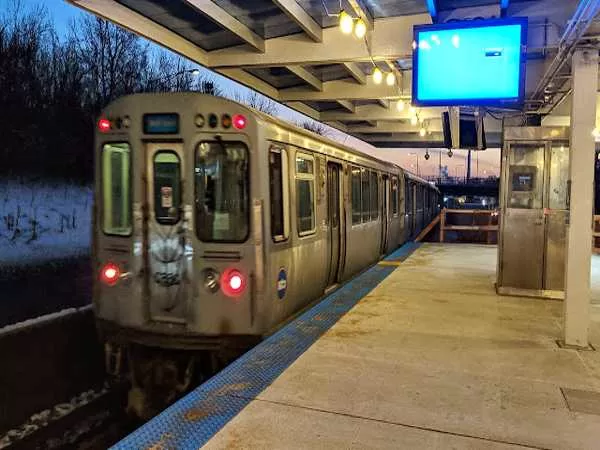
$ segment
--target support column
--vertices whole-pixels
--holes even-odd
[[[595,139],[592,135],[596,119],[596,103],[598,83],[598,50],[578,49],[572,57],[573,90],[572,95],[570,152],[570,203],[569,224],[567,238],[567,254],[565,284],[564,319],[564,343],[568,346],[584,348],[588,346],[588,339],[591,290],[590,285],[590,271],[592,244],[592,222],[594,189]]]

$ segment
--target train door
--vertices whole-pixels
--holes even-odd
[[[143,252],[145,259],[145,295],[150,319],[154,321],[184,323],[187,307],[186,302],[189,286],[189,276],[186,276],[186,228],[184,224],[186,218],[183,212],[184,162],[182,143],[147,143],[146,148],[146,202],[147,208],[145,216]]]
[[[338,283],[342,260],[341,256],[342,249],[343,224],[341,219],[343,211],[342,209],[341,178],[342,169],[340,164],[332,162],[327,162],[327,172],[328,212],[330,255],[328,286]]]
[[[418,192],[416,183],[411,182],[410,186],[410,190],[412,210],[412,214],[411,235],[410,233],[411,239],[414,238],[417,230],[418,223],[418,203],[419,201],[418,196]]]
[[[382,202],[382,212],[381,216],[382,226],[382,235],[380,253],[382,255],[386,254],[388,243],[388,235],[389,213],[389,199],[390,181],[388,175],[383,175],[382,178],[383,189]]]

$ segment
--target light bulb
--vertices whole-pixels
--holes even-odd
[[[411,117],[410,121],[411,125],[415,126],[416,125],[418,124],[418,118],[416,116],[412,116],[414,117]]]
[[[347,34],[351,34],[353,29],[354,23],[354,22],[352,18],[349,14],[344,11],[341,11],[339,15],[339,25],[342,32],[342,33]]]
[[[386,76],[386,83],[389,87],[390,86],[394,85],[396,80],[395,75],[391,72],[389,72]]]
[[[381,84],[383,78],[383,74],[381,70],[377,67],[375,67],[372,73],[373,79],[376,85],[377,84]]]
[[[411,115],[415,115],[416,113],[416,109],[415,107],[411,105],[409,108],[409,111]]]
[[[401,112],[404,110],[405,106],[405,102],[401,99],[397,102],[397,109],[400,113]]]
[[[420,128],[419,133],[420,136],[423,137],[426,135],[426,129],[424,128]]]
[[[354,33],[357,38],[362,39],[366,34],[367,28],[365,23],[362,19],[358,18],[354,26]]]

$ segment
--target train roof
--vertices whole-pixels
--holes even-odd
[[[202,97],[208,97],[226,102],[235,104],[242,108],[259,117],[265,122],[269,122],[288,130],[323,142],[328,145],[342,149],[356,156],[364,158],[391,168],[395,168],[401,171],[412,180],[428,185],[436,189],[431,183],[407,171],[397,164],[377,158],[367,153],[363,152],[327,137],[316,133],[258,110],[250,106],[231,99],[193,91],[187,92],[147,93],[142,93],[130,94],[119,98],[110,103],[105,109],[114,104],[129,98],[142,97],[161,95],[167,97],[183,97],[187,96]]]

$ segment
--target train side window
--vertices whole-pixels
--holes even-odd
[[[398,178],[396,177],[392,177],[391,184],[392,193],[391,197],[392,205],[392,212],[393,216],[397,216],[398,214],[399,204],[398,200],[399,200]]]
[[[314,233],[316,229],[315,210],[314,157],[301,153],[296,153],[296,190],[297,224],[299,236],[302,236]]]
[[[288,205],[289,193],[288,159],[286,150],[278,147],[271,146],[269,156],[270,201],[271,207],[271,229],[272,237],[275,242],[285,241],[289,235],[289,203]]]
[[[370,180],[369,171],[361,168],[361,180],[362,202],[362,222],[364,223],[370,221]]]
[[[102,152],[102,225],[104,233],[109,235],[128,236],[132,233],[131,216],[131,189],[130,176],[131,154],[129,143],[111,143],[103,145]]]
[[[355,166],[351,166],[351,178],[352,190],[351,194],[352,206],[352,223],[353,225],[361,223],[361,211],[362,207],[361,200],[361,178],[360,174],[361,172],[360,168]]]
[[[379,213],[378,204],[379,206],[378,195],[378,176],[376,172],[370,172],[370,197],[371,215],[370,213],[371,220],[377,220]]]
[[[180,219],[181,191],[181,164],[179,156],[174,151],[164,150],[160,150],[154,154],[153,168],[154,210],[156,220],[159,224],[168,225],[176,224]]]

